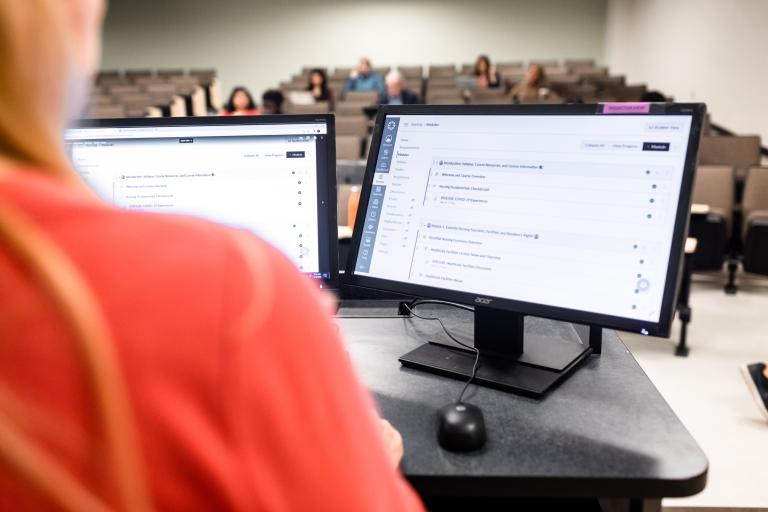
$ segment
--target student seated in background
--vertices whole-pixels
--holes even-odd
[[[344,92],[355,91],[372,91],[376,92],[380,95],[384,94],[385,90],[384,82],[380,74],[373,70],[369,59],[364,57],[360,59],[359,63],[356,69],[351,72],[350,79],[345,83]]]
[[[667,102],[667,98],[664,95],[657,91],[646,91],[641,97],[640,101],[645,102],[658,102],[663,103]]]
[[[377,417],[372,399],[356,377],[325,298],[279,251],[250,233],[191,217],[124,210],[108,205],[91,192],[72,169],[61,133],[79,111],[98,62],[104,0],[0,0],[0,341],[0,508],[4,510],[133,511],[420,511],[421,503],[396,468],[402,448],[397,432]]]
[[[227,102],[219,115],[227,116],[236,115],[259,115],[260,113],[255,103],[251,94],[248,89],[242,86],[237,86],[232,91]]]
[[[269,89],[263,93],[262,98],[261,111],[263,115],[283,114],[283,110],[284,96],[281,91],[274,89]]]
[[[558,99],[557,94],[550,90],[543,67],[538,64],[530,64],[522,81],[517,84],[510,90],[509,94],[514,102],[521,103],[550,99]]]
[[[404,87],[403,79],[401,73],[396,70],[392,70],[385,77],[386,93],[381,97],[380,104],[399,105],[417,104],[420,103],[418,95]]]
[[[500,81],[499,76],[494,66],[492,66],[489,57],[485,55],[480,55],[475,62],[474,75],[476,78],[476,86],[481,89],[496,88],[500,86]]]
[[[308,84],[306,90],[310,92],[315,102],[328,101],[330,111],[333,111],[334,107],[334,99],[332,90],[329,88],[327,78],[325,71],[319,68],[315,68],[310,71],[308,78]]]

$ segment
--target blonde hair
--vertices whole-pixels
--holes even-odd
[[[0,245],[9,248],[11,254],[40,287],[66,324],[74,341],[89,384],[94,394],[93,399],[106,450],[106,458],[123,510],[149,510],[150,506],[141,463],[140,451],[134,426],[128,394],[121,376],[114,344],[107,324],[94,295],[66,254],[40,230],[19,213],[0,202]],[[12,422],[8,409],[20,410],[13,406],[20,401],[4,386],[0,386],[0,406],[7,410],[0,411],[0,458],[4,458],[9,466],[54,504],[66,510],[79,511],[110,510],[99,498],[69,475]]]
[[[77,269],[62,250],[41,229],[0,200],[0,247],[34,282],[66,325],[92,392],[100,438],[98,442],[106,447],[105,458],[119,510],[143,511],[151,509],[129,397],[120,370],[114,343],[108,325],[96,299]],[[29,168],[53,174],[73,177],[62,143],[62,132],[68,111],[67,105],[75,47],[75,27],[72,18],[73,0],[0,0],[0,156]],[[62,465],[21,428],[25,421],[17,416],[24,400],[0,382],[0,458],[5,466],[26,482],[53,507],[74,511],[104,511],[113,509],[110,504],[67,472]]]
[[[62,132],[66,121],[75,50],[74,33],[70,0],[0,0],[0,114],[0,155],[43,172],[72,177],[63,145]]]

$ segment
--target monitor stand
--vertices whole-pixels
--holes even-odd
[[[553,387],[561,382],[591,354],[601,353],[602,328],[594,326],[574,326],[569,336],[550,336],[534,333],[525,334],[524,323],[525,315],[486,307],[475,307],[474,345],[480,352],[480,359],[474,383],[529,396],[540,397]],[[404,366],[463,380],[467,380],[471,376],[476,354],[470,350],[429,342],[400,357],[399,361]]]

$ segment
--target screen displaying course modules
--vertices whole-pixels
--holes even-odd
[[[318,278],[329,278],[331,270],[328,234],[331,226],[327,226],[329,201],[326,164],[327,128],[325,123],[112,127],[88,127],[67,129],[66,138],[74,166],[90,187],[105,200],[127,209],[192,215],[252,231],[281,250],[305,273]]]
[[[659,321],[676,214],[692,117],[688,116],[638,115],[391,115],[386,118],[354,270],[357,275],[652,322]]]

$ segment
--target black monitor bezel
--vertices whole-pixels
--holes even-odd
[[[603,104],[515,105],[428,105],[384,106],[380,108],[375,123],[358,209],[343,285],[397,293],[406,296],[418,296],[509,310],[522,314],[665,337],[669,336],[675,308],[688,229],[688,223],[699,143],[701,136],[702,122],[706,108],[704,104],[682,103],[678,104],[650,104],[650,111],[646,113],[603,114]],[[681,185],[659,321],[653,322],[490,296],[486,296],[359,275],[354,273],[361,237],[382,136],[384,121],[388,115],[608,115],[615,116],[672,115],[691,116],[692,120]]]
[[[297,115],[224,116],[141,118],[96,119],[80,119],[68,128],[116,128],[167,127],[216,126],[247,125],[279,125],[325,123],[327,127],[326,142],[326,161],[325,165],[328,203],[326,220],[328,224],[329,260],[329,278],[322,278],[324,287],[336,291],[339,287],[338,237],[335,139],[335,117],[330,114],[303,114]]]

